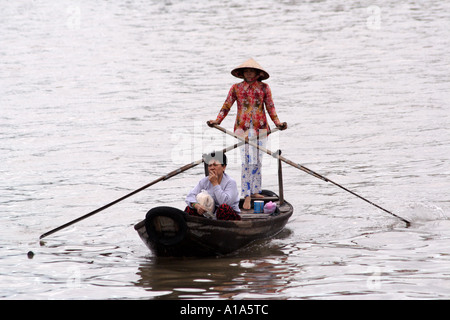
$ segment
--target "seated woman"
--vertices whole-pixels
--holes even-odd
[[[215,215],[218,220],[240,220],[239,197],[236,181],[226,174],[225,172],[227,161],[226,155],[222,153],[213,153],[205,157],[204,161],[208,164],[209,175],[200,180],[196,187],[190,191],[186,198],[187,207],[184,211],[191,215],[202,216],[208,212],[207,208],[198,202],[197,195],[205,191],[211,196],[214,201],[215,207]]]

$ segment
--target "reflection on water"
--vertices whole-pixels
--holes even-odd
[[[300,271],[298,266],[294,266],[287,262],[288,256],[277,246],[265,241],[250,246],[232,255],[224,257],[198,259],[194,258],[154,258],[147,262],[140,265],[138,273],[140,279],[136,284],[151,292],[155,298],[170,299],[260,299],[284,299],[283,291],[289,284],[291,273]]]

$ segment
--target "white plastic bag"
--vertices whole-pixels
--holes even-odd
[[[214,200],[210,194],[205,190],[202,190],[198,195],[197,193],[196,199],[199,204],[203,206],[207,209],[207,213],[206,216],[213,216],[214,214],[215,208],[215,204]]]

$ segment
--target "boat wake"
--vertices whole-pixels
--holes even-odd
[[[409,202],[403,209],[404,213],[401,213],[409,219],[413,223],[420,223],[441,220],[450,220],[449,214],[442,208],[434,204],[425,202]]]

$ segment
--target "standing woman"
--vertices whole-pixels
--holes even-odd
[[[235,134],[245,137],[251,137],[260,134],[260,131],[267,132],[270,130],[265,113],[264,106],[273,122],[279,129],[283,130],[287,128],[287,122],[281,123],[278,118],[272,98],[271,91],[269,85],[261,81],[269,78],[269,74],[253,59],[249,59],[231,71],[231,75],[245,80],[232,86],[224,103],[216,119],[208,121],[208,125],[220,124],[227,115],[235,101],[237,101],[237,114],[234,129]],[[241,189],[242,195],[245,199],[243,206],[244,209],[250,209],[251,205],[251,197],[258,198],[264,197],[260,194],[262,190],[261,182],[262,152],[251,146],[246,143],[241,150],[242,162]],[[264,146],[266,139],[258,139],[258,145]]]

